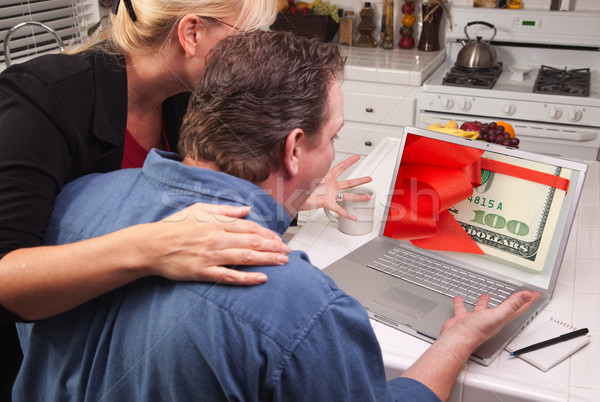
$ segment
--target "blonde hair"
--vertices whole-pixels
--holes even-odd
[[[243,31],[267,29],[275,20],[277,13],[276,0],[131,0],[132,5],[137,19],[134,23],[126,10],[125,4],[120,4],[116,15],[110,14],[111,25],[98,34],[85,45],[70,53],[80,52],[100,46],[105,51],[115,52],[126,55],[147,53],[149,49],[161,45],[166,42],[173,29],[181,18],[187,14],[195,14],[201,17],[216,18],[222,19],[236,16],[235,27]]]

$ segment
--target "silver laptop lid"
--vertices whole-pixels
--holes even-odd
[[[490,143],[407,126],[404,131],[380,231],[381,236],[402,240],[406,243],[495,277],[503,278],[542,290],[553,291],[563,257],[587,170],[587,164],[523,151]]]

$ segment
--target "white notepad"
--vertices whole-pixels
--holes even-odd
[[[533,365],[539,369],[545,372],[589,343],[591,338],[589,334],[562,342],[540,349],[519,355],[515,356]],[[506,346],[506,350],[510,352],[559,336],[578,329],[553,318],[551,318],[541,324],[518,336]]]

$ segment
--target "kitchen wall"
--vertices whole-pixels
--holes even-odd
[[[596,0],[570,0],[570,9],[573,11],[600,11],[600,1]],[[549,10],[551,0],[521,0],[522,8],[527,9],[529,3],[531,9],[542,9]],[[461,7],[467,7],[472,6],[473,2],[472,0],[453,0],[453,5]]]
[[[570,0],[571,6],[571,10],[578,11],[600,11],[600,0]],[[364,1],[356,0],[326,0],[345,10],[354,10],[357,21],[359,20],[358,14],[364,4]],[[400,37],[399,30],[402,25],[402,16],[401,7],[405,0],[394,0],[394,12],[395,16],[394,35],[394,40],[396,48]],[[378,39],[380,34],[381,16],[382,5],[383,1],[380,0],[376,1],[370,1],[375,12],[374,21],[375,27],[374,34],[374,38]],[[522,7],[526,10],[529,3],[529,9],[549,9],[549,5],[552,0],[521,0]],[[418,43],[422,22],[421,6],[417,6],[415,11],[416,21],[414,27],[415,31],[414,36],[416,43]],[[467,7],[471,7],[474,0],[449,0],[450,6]],[[445,42],[445,35],[446,21],[444,18],[440,31],[441,44]],[[418,5],[427,0],[415,0]],[[337,41],[337,34],[334,40]]]

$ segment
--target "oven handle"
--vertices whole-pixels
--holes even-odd
[[[530,137],[540,139],[544,138],[549,139],[565,140],[579,142],[591,141],[598,138],[598,133],[594,131],[577,131],[573,130],[565,131],[554,130],[542,128],[534,128],[513,124],[513,125],[518,137]],[[445,124],[444,117],[422,113],[420,117],[421,123],[427,125],[438,123]],[[457,118],[456,120],[459,125],[468,120]],[[448,116],[445,121],[450,119]],[[474,120],[477,118],[473,118],[469,120]]]
[[[527,137],[544,138],[551,139],[566,140],[580,142],[595,140],[599,135],[595,132],[571,131],[554,131],[543,129],[531,129],[519,130],[518,132],[516,127],[515,130],[518,134],[519,137]]]

